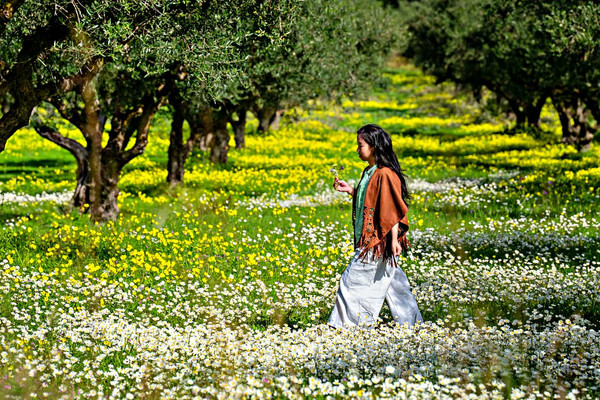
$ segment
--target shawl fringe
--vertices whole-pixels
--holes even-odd
[[[392,252],[391,239],[391,232],[386,232],[383,238],[376,240],[372,240],[376,237],[363,234],[360,238],[357,247],[363,249],[358,257],[362,260],[365,260],[368,254],[369,250],[372,250],[370,261],[382,257],[386,260],[391,259],[393,255]],[[402,249],[402,254],[406,255],[410,247],[410,243],[407,238],[406,231],[399,229],[398,236],[398,242]]]

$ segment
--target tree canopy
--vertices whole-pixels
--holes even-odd
[[[76,2],[57,0],[42,3],[24,0],[8,3],[0,28],[0,96],[7,96],[10,107],[0,120],[0,151],[4,148],[6,142],[17,129],[27,125],[32,109],[43,100],[58,94],[70,91],[99,72],[100,68],[107,62],[123,63],[131,77],[145,78],[163,75],[177,65],[184,65],[188,74],[194,78],[186,80],[194,90],[201,90],[210,96],[217,96],[224,83],[241,78],[235,67],[238,61],[233,44],[249,33],[242,29],[243,14],[255,2],[211,1],[204,2],[164,0],[130,1],[96,1]]]
[[[235,2],[239,7],[232,7],[233,2],[186,2],[158,0],[146,2],[102,2],[51,4],[60,11],[52,11],[52,7],[34,8],[33,3],[23,2],[4,26],[3,34],[13,38],[13,43],[7,43],[2,52],[6,74],[2,88],[12,102],[0,120],[0,130],[4,143],[16,129],[27,124],[34,108],[45,100],[53,104],[60,115],[81,130],[86,142],[82,144],[62,136],[52,123],[36,117],[33,124],[39,134],[72,152],[78,163],[78,183],[72,205],[90,204],[92,218],[97,220],[114,219],[117,215],[117,186],[121,170],[130,161],[144,152],[147,143],[150,124],[154,115],[178,82],[180,91],[196,91],[208,98],[220,96],[223,83],[242,79],[239,56],[234,50],[236,41],[255,33],[244,30],[243,13],[249,11],[253,2]],[[49,31],[63,32],[49,39],[43,35]],[[107,117],[111,123],[110,131],[104,132]],[[29,27],[25,22],[30,18],[36,22]],[[106,133],[109,141],[103,147],[103,137]]]

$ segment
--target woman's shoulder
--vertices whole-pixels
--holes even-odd
[[[377,168],[375,172],[379,175],[382,176],[396,176],[396,173],[390,168],[386,166],[381,166]]]
[[[383,167],[378,167],[373,175],[376,181],[380,185],[387,183],[394,185],[400,184],[399,176],[390,168],[386,166],[381,166]]]

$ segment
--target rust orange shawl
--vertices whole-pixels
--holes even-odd
[[[369,249],[373,249],[373,257],[391,258],[391,228],[399,222],[398,240],[404,252],[408,249],[409,245],[406,234],[409,228],[407,217],[408,208],[402,198],[401,183],[399,178],[394,171],[386,167],[381,167],[376,169],[369,181],[366,192],[363,210],[356,210],[356,196],[353,197],[353,225],[357,217],[362,215],[363,221],[362,234],[356,247],[363,249],[360,256],[364,257]]]

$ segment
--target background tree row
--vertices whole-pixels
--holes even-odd
[[[560,0],[519,1],[515,0],[434,0],[406,1],[395,2],[402,11],[406,33],[406,45],[402,53],[440,81],[452,81],[480,95],[484,87],[495,94],[497,105],[515,115],[517,125],[539,129],[541,109],[549,98],[562,121],[563,142],[576,145],[579,150],[589,149],[600,120],[600,71],[598,67],[600,59],[600,4],[592,1]]]
[[[117,218],[118,181],[123,167],[145,151],[152,119],[160,107],[169,105],[173,113],[167,179],[174,185],[182,182],[185,162],[192,148],[200,142],[211,150],[211,161],[226,162],[229,142],[228,123],[232,125],[238,147],[243,147],[246,115],[249,110],[258,117],[260,131],[266,131],[282,111],[315,98],[329,99],[347,93],[359,93],[376,74],[397,37],[397,29],[381,7],[374,2],[341,0],[329,1],[186,1],[164,0],[102,2],[98,1],[71,2],[58,0],[41,4],[25,0],[6,3],[0,21],[0,98],[2,105],[0,124],[0,151],[18,128],[31,124],[41,136],[70,151],[77,161],[77,185],[72,201],[73,206],[82,207],[88,204],[93,221]],[[67,120],[82,132],[85,144],[61,135],[56,123],[57,118]],[[190,125],[190,137],[183,138],[183,121]]]

